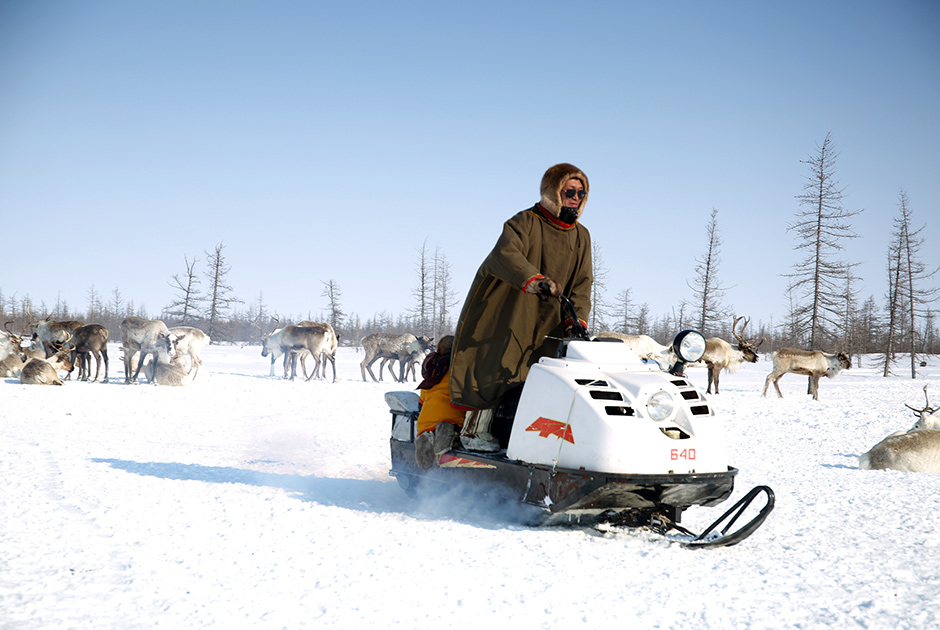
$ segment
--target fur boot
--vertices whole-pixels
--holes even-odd
[[[436,460],[443,454],[451,450],[456,438],[456,426],[448,422],[441,422],[436,427],[434,431],[434,435],[433,452]]]
[[[427,470],[433,465],[435,457],[434,454],[434,434],[431,430],[416,436],[415,443],[415,461],[418,467],[423,470]]]
[[[495,415],[494,410],[490,409],[478,409],[466,412],[466,419],[460,437],[461,444],[468,450],[486,452],[495,452],[501,450],[498,440],[489,432]]]

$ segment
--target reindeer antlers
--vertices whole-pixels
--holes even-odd
[[[739,347],[745,346],[749,346],[755,349],[761,345],[765,339],[762,335],[761,339],[757,342],[756,347],[751,341],[747,341],[742,338],[746,327],[749,323],[750,319],[743,316],[734,317],[732,329],[732,334],[738,343]],[[744,323],[741,328],[740,335],[736,332],[737,323],[744,318]]]
[[[929,406],[929,397],[927,391],[928,384],[925,384],[923,388],[925,399],[926,406],[922,409],[917,409],[906,404],[904,406],[916,413],[914,414],[919,416],[923,414],[932,415],[938,410]]]

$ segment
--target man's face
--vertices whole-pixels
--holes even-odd
[[[561,198],[563,208],[578,208],[585,194],[583,185],[580,180],[573,178],[568,180],[562,190]],[[574,191],[573,193],[569,191]]]

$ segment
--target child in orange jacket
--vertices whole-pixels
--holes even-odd
[[[453,335],[448,335],[439,340],[436,351],[429,354],[422,365],[422,382],[418,385],[420,406],[420,411],[416,425],[415,456],[417,465],[423,469],[429,469],[440,455],[450,450],[457,435],[464,422],[465,412],[450,405],[449,378],[450,358],[453,342]]]

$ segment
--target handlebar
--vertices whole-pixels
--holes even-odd
[[[564,309],[572,319],[572,336],[586,341],[590,341],[590,336],[586,328],[581,322],[578,316],[574,305],[570,298],[563,294],[558,297]]]

